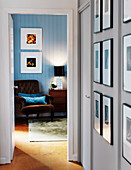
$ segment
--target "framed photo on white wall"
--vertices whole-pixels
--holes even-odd
[[[21,73],[42,73],[42,52],[21,52]]]
[[[123,142],[122,142],[123,144],[122,151],[122,155],[131,165],[131,106],[127,104],[123,104],[123,128],[122,126],[123,130],[123,136],[122,134],[123,138]]]
[[[113,39],[109,39],[104,41],[103,42],[103,60],[102,58],[103,62],[103,84],[107,86],[113,87]]]
[[[103,95],[103,137],[109,144],[113,145],[113,98],[105,95]]]
[[[97,33],[102,31],[102,0],[94,0],[94,33]]]
[[[123,55],[124,61],[124,90],[128,92],[131,92],[131,34],[129,35],[124,36],[124,57]]]
[[[113,0],[103,0],[103,30],[105,30],[113,27]]]
[[[123,4],[124,10],[123,8],[124,13],[123,17],[124,15],[124,17],[123,21],[124,19],[124,22],[128,22],[131,21],[131,0],[123,0]]]
[[[42,50],[42,28],[21,28],[21,49],[27,49],[38,50]]]
[[[94,91],[94,128],[101,136],[102,134],[102,122],[103,124],[102,119],[102,94],[96,91]]]
[[[96,42],[98,43],[94,43],[94,82],[98,83],[102,83],[102,42]]]

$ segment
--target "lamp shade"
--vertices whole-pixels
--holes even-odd
[[[64,76],[65,75],[64,72],[64,66],[54,66],[54,75],[57,76]]]

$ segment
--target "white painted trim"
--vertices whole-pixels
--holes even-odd
[[[81,51],[80,44],[81,36],[80,32],[81,28],[81,24],[80,20],[81,22],[80,15],[83,11],[84,13],[84,10],[90,7],[90,19],[92,15],[91,2],[91,1],[88,2],[86,2],[81,5],[78,10],[78,16],[79,14],[78,20],[78,24],[79,22],[78,27],[78,43],[79,41],[78,52],[79,56],[81,55]],[[87,167],[91,170],[92,168],[92,164],[93,166],[92,159],[92,128],[93,124],[92,120],[93,122],[92,115],[92,110],[93,112],[92,105],[93,101],[91,100],[93,99],[92,86],[89,88],[91,88],[90,91],[90,99],[91,97],[90,108],[91,108],[90,111],[90,123],[91,121],[90,130],[90,163],[89,161],[90,167]],[[92,63],[92,50],[91,48],[90,54],[91,60],[90,59],[91,69],[90,67],[91,71],[93,66]],[[93,77],[92,75],[92,70],[91,72],[91,76],[90,74],[91,79],[90,83],[92,84],[92,80],[93,82],[92,78]],[[92,36],[90,38],[90,44],[92,44]],[[91,27],[91,19],[90,21],[90,29]],[[81,155],[79,158],[80,162],[81,160]],[[92,34],[92,28],[90,34],[91,32],[91,36]],[[83,168],[84,169],[85,169],[83,165],[82,164]]]
[[[88,2],[86,2],[81,5],[78,10],[79,13],[83,12],[84,10],[90,6],[90,1]]]
[[[75,103],[78,100],[75,98],[78,92],[77,91],[77,86],[74,85],[77,84],[77,71],[74,71],[77,69],[77,65],[75,68],[74,66],[77,62],[77,52],[76,52],[74,57],[74,29],[73,24],[74,26],[73,10],[69,9],[4,9],[3,18],[3,22],[4,24],[2,25],[3,31],[2,35],[8,35],[9,31],[9,15],[12,14],[38,14],[45,15],[43,14],[58,15],[67,15],[68,20],[67,21],[67,39],[68,45],[67,43],[68,53],[68,62],[67,60],[68,67],[67,80],[68,80],[67,84],[68,92],[67,90],[68,98],[68,104],[67,102],[68,108],[68,160],[78,161],[77,160],[78,156],[77,154],[79,153],[74,153],[74,148],[76,148],[78,144],[78,134],[77,132],[78,122],[74,121],[74,120],[78,115],[78,111],[75,105],[79,102]],[[11,136],[10,132],[12,116],[11,115],[10,107],[8,108],[7,109],[7,115],[8,119],[6,120],[5,124],[9,124],[9,126],[7,126],[8,139],[5,141],[9,141],[7,142],[7,146],[8,147],[4,148],[6,151],[6,156],[10,158],[6,162],[6,163],[10,163],[11,158],[10,157],[11,148],[10,144]],[[7,57],[9,62],[10,57],[9,56],[9,39],[10,38],[6,37],[3,50],[3,56]],[[7,89],[8,95],[5,97],[10,100],[11,96],[8,94],[11,94],[11,84],[10,71],[9,71]],[[6,105],[9,102],[9,101],[6,101]],[[5,163],[3,160],[1,163]],[[74,113],[74,109],[75,111],[75,116]]]

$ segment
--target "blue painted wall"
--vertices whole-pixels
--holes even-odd
[[[65,67],[65,71],[64,84],[64,88],[68,87],[67,86],[66,80],[67,74],[67,16],[53,15],[26,15],[14,14],[16,15],[11,15],[13,16],[14,26],[14,56],[14,63],[15,67],[14,70],[15,72],[14,76],[15,80],[33,79],[37,79],[39,81],[40,85],[40,90],[46,92],[44,93],[49,93],[49,89],[51,81],[54,80],[54,65],[64,65]],[[32,74],[21,73],[21,57],[20,53],[23,52],[32,52],[32,50],[25,50],[21,50],[21,40],[20,29],[23,28],[42,28],[43,30],[43,48],[42,52],[43,54],[42,75],[41,73],[37,74],[39,73]],[[33,51],[37,52],[37,50],[33,50]]]

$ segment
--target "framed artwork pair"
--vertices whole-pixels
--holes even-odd
[[[21,73],[42,73],[42,52],[40,52],[42,49],[42,28],[21,28],[21,50],[30,50],[30,52],[21,52]],[[37,52],[32,51],[34,50],[37,50]]]
[[[94,0],[94,33],[97,33],[103,31],[101,30],[105,30],[113,27],[113,0]]]
[[[106,85],[107,86],[113,87],[113,39],[110,39],[106,40],[102,42],[100,42],[94,43],[94,82]]]
[[[111,145],[113,145],[113,98],[105,95],[101,95],[103,94],[96,91],[94,91],[94,129]]]
[[[113,0],[94,0],[94,33],[98,33],[102,31],[103,30],[105,30],[113,27]],[[131,1],[129,0],[123,0],[123,22],[126,23],[131,21],[131,11],[130,9],[131,5]]]

